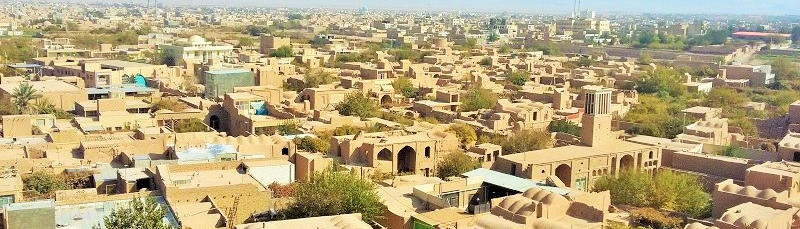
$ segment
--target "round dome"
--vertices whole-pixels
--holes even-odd
[[[686,229],[703,229],[707,228],[706,226],[700,223],[696,222],[694,223],[693,223],[687,226]]]
[[[768,225],[768,223],[762,219],[758,219],[760,220],[756,220],[750,224],[751,229],[752,228],[759,229],[766,229]]]
[[[730,193],[736,192],[738,188],[737,185],[733,184],[727,184],[729,185],[725,185],[722,190],[726,192],[732,192]]]
[[[743,216],[734,222],[734,225],[741,227],[746,227],[746,226],[750,225],[751,221],[752,223],[753,221],[750,217],[746,216]]]
[[[757,195],[758,191],[755,187],[751,186],[747,186],[739,193],[749,196],[753,196]]]
[[[723,222],[732,223],[742,215],[735,213],[728,213],[723,216],[722,219]]]
[[[765,189],[757,195],[757,197],[765,199],[770,199],[776,196],[778,194],[772,189]]]
[[[189,38],[189,42],[194,43],[200,43],[205,42],[207,41],[203,38],[197,35],[194,35]]]

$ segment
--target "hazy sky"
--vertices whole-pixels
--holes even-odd
[[[544,13],[548,12],[557,13],[566,13],[572,11],[574,0],[568,0],[224,0],[220,1],[212,0],[199,0],[205,3],[218,4],[254,5],[276,7],[305,7],[328,8],[345,8],[354,9],[363,6],[367,6],[372,9],[425,10],[470,11],[521,12]],[[704,13],[727,14],[769,14],[773,15],[800,14],[800,0],[582,0],[581,9],[590,8],[602,12],[643,12],[666,13]],[[197,0],[161,0],[165,2],[197,2]]]

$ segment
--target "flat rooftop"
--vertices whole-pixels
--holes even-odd
[[[516,154],[501,156],[503,158],[517,162],[527,162],[533,164],[546,163],[550,162],[570,160],[580,158],[604,155],[617,152],[624,152],[645,149],[655,147],[646,145],[614,139],[612,144],[602,147],[593,147],[577,145],[572,145],[532,151]]]

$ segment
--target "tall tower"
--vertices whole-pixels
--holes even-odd
[[[585,104],[585,111],[582,119],[581,140],[584,145],[591,146],[599,146],[607,144],[613,139],[611,128],[612,116],[610,111],[613,89],[600,86],[583,86]]]

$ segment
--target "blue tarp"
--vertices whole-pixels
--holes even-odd
[[[185,162],[188,161],[212,161],[216,159],[218,155],[227,154],[236,154],[237,152],[234,146],[230,145],[216,144],[207,144],[205,148],[190,148],[185,150],[181,152],[177,152],[176,155],[179,161]]]
[[[141,87],[147,87],[146,82],[146,81],[143,75],[137,73],[134,77],[134,84],[139,85]]]

